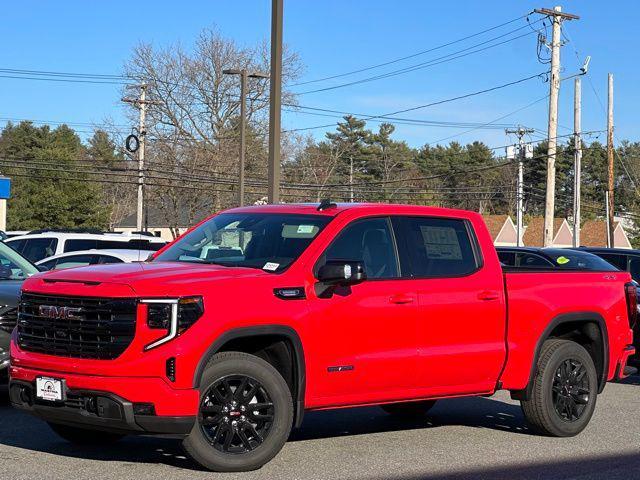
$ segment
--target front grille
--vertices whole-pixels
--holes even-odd
[[[22,350],[59,356],[89,359],[114,359],[124,352],[134,338],[137,300],[131,299],[53,296],[23,293],[18,310],[18,345]],[[73,309],[73,315],[64,315],[65,307]]]
[[[11,333],[15,327],[17,322],[17,313],[18,307],[11,305],[4,305],[0,307],[0,329],[8,333]]]

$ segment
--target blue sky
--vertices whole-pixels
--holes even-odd
[[[0,68],[119,74],[134,45],[143,40],[161,46],[178,42],[188,47],[201,29],[214,26],[241,44],[252,45],[270,36],[270,0],[222,1],[187,0],[180,2],[163,0],[130,2],[115,0],[96,2],[69,0],[61,2],[25,0],[5,3],[0,21],[5,40],[0,50]],[[299,53],[306,68],[304,81],[349,71],[406,56],[479,31],[526,14],[534,8],[554,6],[526,1],[465,1],[435,2],[412,0],[385,1],[375,0],[285,0],[284,42]],[[606,115],[593,90],[606,105],[607,71],[615,74],[616,139],[640,139],[637,117],[640,68],[637,57],[637,20],[640,16],[640,2],[629,0],[617,2],[615,8],[603,8],[602,1],[563,1],[563,11],[580,14],[582,19],[564,24],[571,41],[561,50],[565,77],[576,72],[587,54],[591,56],[589,79],[583,79],[583,131],[605,129]],[[387,113],[456,96],[510,82],[546,70],[536,59],[534,33],[518,40],[473,55],[398,76],[341,89],[301,96],[299,102],[308,106],[374,114]],[[70,84],[0,78],[0,117],[72,122],[100,122],[110,117],[117,123],[126,123],[118,86]],[[536,79],[494,92],[404,114],[409,118],[462,122],[488,122],[537,100],[548,92],[548,85]],[[399,125],[394,136],[417,146],[454,135],[460,141],[482,140],[493,147],[509,143],[502,130],[478,130],[460,135],[465,129]],[[525,25],[524,19],[487,35],[383,68],[335,81],[353,80],[426,61]],[[499,122],[516,123],[546,130],[547,103],[543,101]],[[568,81],[562,84],[558,134],[568,134],[572,125],[573,83]],[[285,112],[283,128],[302,128],[331,122],[326,118]],[[300,90],[334,84],[328,82],[296,87]],[[325,130],[312,130],[315,136],[322,136]],[[528,32],[525,28],[512,36]]]

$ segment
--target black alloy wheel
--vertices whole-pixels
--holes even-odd
[[[566,359],[560,364],[555,373],[552,389],[553,395],[553,402],[556,412],[564,421],[573,422],[580,419],[589,403],[591,391],[586,367],[578,359]]]
[[[241,454],[253,451],[260,446],[268,435],[274,420],[274,405],[268,393],[262,384],[254,378],[244,375],[229,375],[219,379],[212,384],[202,398],[199,413],[199,423],[203,433],[208,442],[218,451],[228,454]]]

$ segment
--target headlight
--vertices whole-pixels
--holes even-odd
[[[167,334],[161,338],[145,346],[144,351],[149,350],[165,343],[180,335],[198,320],[204,313],[203,297],[183,297],[174,299],[142,299],[141,303],[147,304],[147,326],[151,329],[158,329],[167,331]]]

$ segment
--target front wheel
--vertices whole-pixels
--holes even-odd
[[[530,398],[521,402],[525,417],[538,432],[547,435],[559,437],[568,437],[576,435],[586,428],[594,412],[598,390],[597,372],[593,360],[584,347],[572,341],[556,339],[550,339],[543,344],[534,379]]]
[[[200,403],[197,421],[188,437],[184,440],[183,445],[188,454],[201,465],[213,471],[227,472],[256,470],[269,461],[281,450],[291,431],[293,420],[293,409],[292,396],[286,381],[273,366],[259,357],[239,352],[224,352],[214,355],[204,372],[200,384]]]

